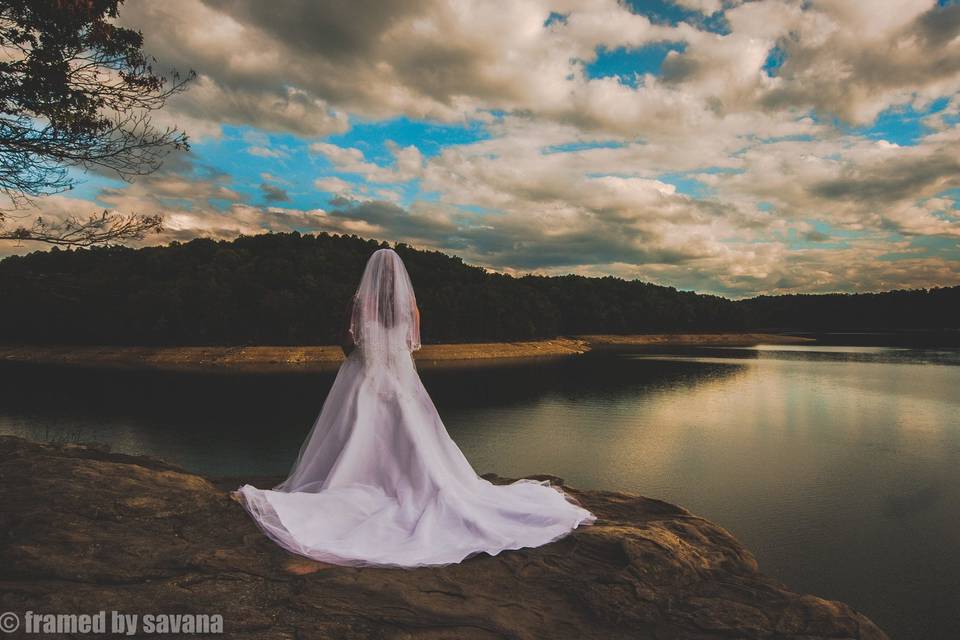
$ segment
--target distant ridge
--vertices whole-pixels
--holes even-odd
[[[206,239],[138,249],[116,247],[40,252],[0,260],[0,341],[7,343],[137,345],[319,345],[338,343],[345,309],[371,251],[388,244],[352,236],[290,233],[243,236],[229,242]],[[409,268],[423,316],[424,342],[527,340],[567,335],[768,330],[817,331],[879,331],[954,330],[960,327],[960,287],[854,294],[762,296],[738,301],[615,277],[551,276],[511,277],[464,264],[460,258],[393,244]]]

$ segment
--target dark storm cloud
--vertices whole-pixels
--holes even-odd
[[[385,33],[396,23],[429,14],[439,3],[423,0],[328,0],[321,2],[313,0],[293,0],[264,2],[260,0],[203,0],[204,4],[243,23],[251,23],[282,38],[287,45],[302,52],[318,53],[347,65],[355,64],[359,60],[369,60]]]
[[[803,239],[812,242],[823,242],[829,240],[830,236],[826,234],[816,230],[811,230],[803,233],[802,235]]]
[[[357,203],[339,197],[332,203],[337,207],[328,214],[333,220],[362,222],[380,229],[383,236],[463,252],[491,267],[525,270],[619,262],[651,262],[667,264],[680,264],[703,256],[703,248],[690,244],[669,242],[657,224],[635,226],[630,220],[598,219],[594,223],[582,224],[563,231],[557,227],[549,234],[543,234],[543,221],[524,216],[496,216],[496,224],[480,224],[468,213],[445,210],[441,213],[426,211],[409,211],[393,203],[377,201]]]
[[[355,222],[360,221],[384,229],[389,237],[422,240],[433,243],[456,232],[456,226],[454,222],[445,217],[414,214],[393,203],[382,201],[355,202],[339,196],[331,201],[335,208],[327,214],[332,218]]]
[[[960,185],[960,163],[945,154],[918,159],[907,158],[864,169],[850,169],[845,176],[813,184],[809,189],[810,193],[825,199],[865,201],[879,203],[902,200]]]
[[[266,183],[261,183],[260,188],[263,193],[264,199],[268,202],[288,202],[290,199],[286,190],[280,187]]]
[[[915,25],[917,33],[923,36],[930,47],[943,47],[960,34],[960,5],[955,4],[950,6],[936,7],[924,14],[917,20]]]
[[[400,25],[408,25],[420,18],[442,16],[452,10],[448,3],[430,0],[387,2],[373,0],[316,2],[312,0],[287,1],[279,12],[275,3],[256,0],[203,0],[208,6],[243,23],[255,25],[288,48],[289,56],[312,60],[312,77],[299,76],[304,85],[331,102],[363,100],[370,94],[372,78],[366,82],[355,82],[360,78],[369,76],[377,65],[388,65],[401,85],[440,103],[449,103],[452,97],[460,95],[478,95],[495,98],[501,95],[502,85],[489,82],[483,68],[488,61],[484,50],[447,37],[420,38],[413,47],[402,42],[412,35],[405,29],[399,33],[392,32]]]

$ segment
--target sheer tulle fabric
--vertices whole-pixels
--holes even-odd
[[[399,355],[420,349],[419,319],[412,283],[398,254],[391,249],[381,249],[373,254],[367,264],[358,289],[354,297],[350,325],[350,331],[355,342],[368,358],[395,354]]]
[[[412,567],[455,563],[478,553],[496,554],[504,550],[539,546],[563,537],[578,526],[594,522],[595,517],[559,489],[544,482],[522,480],[509,485],[494,485],[478,476],[448,434],[416,371],[410,352],[420,347],[416,304],[410,280],[397,253],[384,248],[370,258],[354,301],[351,328],[357,347],[343,363],[321,411],[286,481],[268,491],[245,484],[238,492],[246,509],[269,537],[291,552],[332,564]]]

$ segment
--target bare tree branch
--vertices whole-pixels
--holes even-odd
[[[29,227],[22,226],[9,230],[0,229],[0,240],[31,241],[64,246],[85,247],[119,240],[142,239],[149,233],[159,233],[163,229],[161,216],[128,215],[118,214],[106,210],[84,219],[71,217],[63,221],[49,223],[41,217],[36,218]]]
[[[113,173],[126,181],[156,171],[170,151],[189,148],[187,134],[175,128],[156,128],[149,113],[163,107],[170,97],[183,91],[195,75],[192,71],[183,77],[174,71],[164,75],[154,72],[155,60],[142,52],[143,34],[115,25],[120,0],[0,0],[0,191],[16,210],[38,197],[67,191],[76,183],[70,167]],[[4,230],[11,215],[0,209],[0,238],[78,246],[138,237],[160,226],[156,216],[106,214],[49,224],[38,219],[33,225]]]

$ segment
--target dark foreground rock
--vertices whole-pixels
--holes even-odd
[[[546,547],[472,558],[458,565],[433,569],[356,569],[320,564],[284,552],[266,539],[222,486],[157,460],[116,454],[92,447],[38,444],[0,436],[0,611],[168,613],[222,614],[226,638],[396,638],[439,639],[536,638],[661,639],[756,638],[796,639],[833,638],[881,639],[887,637],[865,617],[844,604],[796,593],[758,572],[754,557],[723,529],[676,506],[643,497],[609,492],[569,490],[599,517],[598,522]]]

